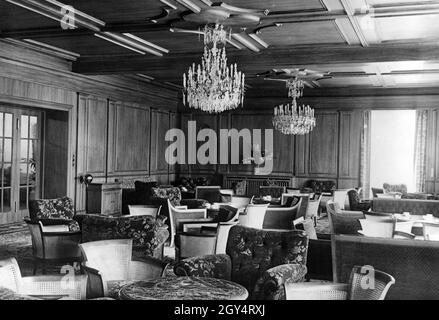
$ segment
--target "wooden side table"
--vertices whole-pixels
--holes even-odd
[[[86,213],[96,213],[106,215],[120,215],[122,212],[122,188],[120,183],[113,182],[115,183],[92,183],[87,186],[86,199]]]

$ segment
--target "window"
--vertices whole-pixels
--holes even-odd
[[[412,110],[386,110],[382,111],[371,111],[371,142],[370,183],[371,187],[382,188],[383,183],[398,184],[406,184],[408,192],[415,192],[416,187],[415,182],[414,158],[415,142],[416,118],[416,111]]]

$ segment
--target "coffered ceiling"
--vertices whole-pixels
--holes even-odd
[[[249,96],[281,96],[287,94],[283,82],[266,80],[259,75],[274,70],[288,71],[307,68],[327,75],[322,80],[308,81],[305,95],[322,95],[326,93],[346,94],[385,91],[427,89],[433,92],[439,87],[439,1],[391,0],[229,0],[222,2],[207,0],[115,0],[101,1],[79,0],[14,0],[0,0],[0,37],[24,42],[30,46],[43,46],[73,61],[73,71],[84,74],[130,74],[145,80],[171,84],[178,89],[182,81],[182,75],[194,61],[199,63],[203,49],[199,28],[210,22],[220,22],[231,30],[232,37],[227,46],[228,62],[237,62],[240,69],[246,73]],[[73,9],[75,16],[70,28],[60,24]]]

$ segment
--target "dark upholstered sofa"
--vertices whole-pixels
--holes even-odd
[[[333,192],[336,188],[336,182],[332,180],[313,180],[313,179],[305,182],[301,189],[301,191],[305,193],[310,192],[321,194],[322,193],[333,193]]]
[[[439,299],[439,242],[433,241],[398,239],[372,238],[368,237],[345,235],[334,235],[332,239],[333,253],[334,277],[334,281],[345,283],[349,282],[349,276],[352,269],[355,265],[361,266],[368,265],[392,275],[396,281],[387,294],[386,299],[420,300],[425,299]]]
[[[372,211],[378,212],[395,213],[410,212],[411,214],[420,215],[431,214],[435,216],[435,217],[439,217],[439,200],[430,200],[408,199],[396,199],[376,198],[372,199]]]
[[[179,276],[195,276],[221,278],[236,282],[244,286],[249,292],[250,299],[262,299],[267,300],[276,299],[285,299],[285,289],[284,285],[286,281],[298,282],[303,281],[307,271],[306,266],[308,239],[304,231],[297,230],[287,231],[279,231],[255,229],[238,225],[230,228],[226,249],[226,254],[210,255],[190,258],[179,261],[174,267],[175,274]]]
[[[114,239],[133,239],[133,254],[140,256],[151,256],[160,259],[163,257],[164,244],[169,236],[168,226],[164,222],[165,218],[161,216],[156,217],[148,216],[124,216],[114,217],[92,214],[82,215],[82,242],[87,242]]]

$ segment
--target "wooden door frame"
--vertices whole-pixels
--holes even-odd
[[[75,171],[76,163],[75,165],[76,153],[76,136],[77,114],[77,110],[74,105],[44,101],[40,101],[36,100],[19,97],[0,95],[0,103],[5,104],[5,106],[20,108],[38,108],[44,110],[55,110],[68,112],[68,162],[67,166],[68,170],[67,175],[67,196],[73,199],[75,195]],[[73,103],[77,103],[77,99],[75,99]],[[78,97],[76,93],[74,97]]]

